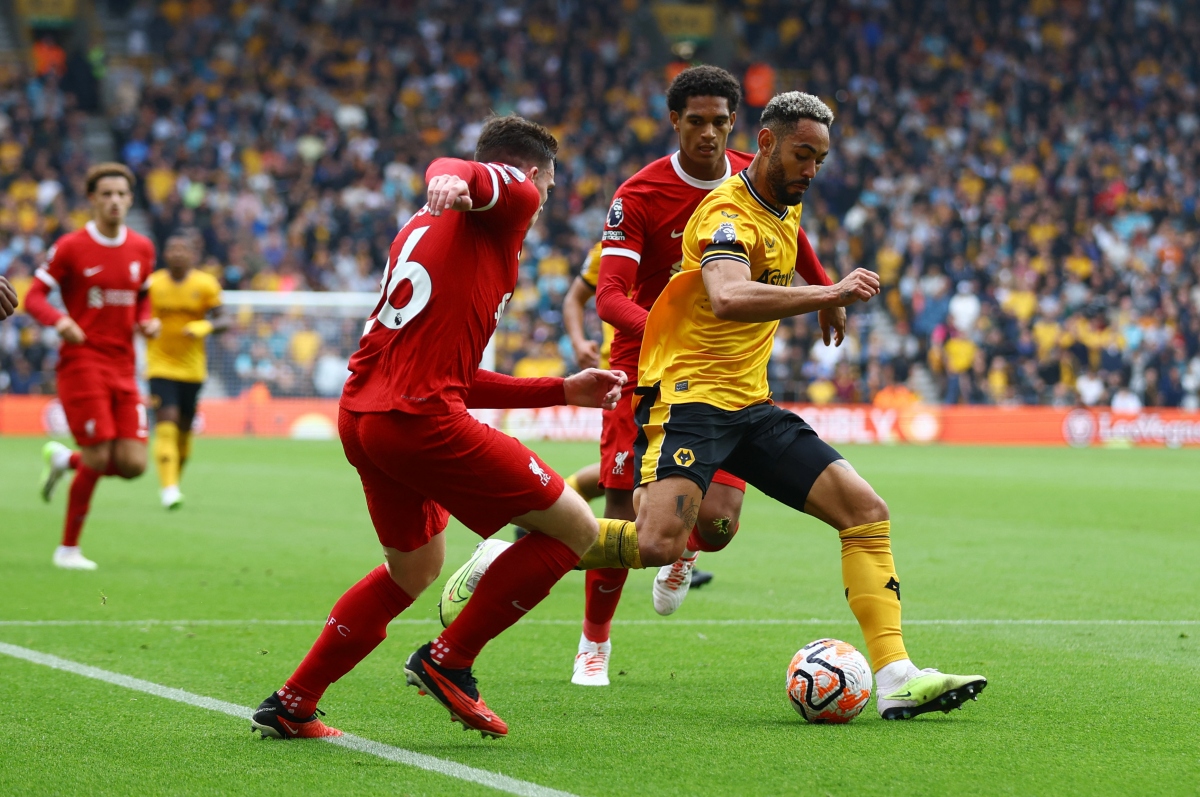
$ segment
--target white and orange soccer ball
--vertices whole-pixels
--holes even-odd
[[[787,672],[787,695],[794,709],[808,722],[837,724],[852,721],[869,702],[873,682],[871,670],[864,656],[852,645],[843,641],[825,638],[814,641],[801,648],[792,659]]]

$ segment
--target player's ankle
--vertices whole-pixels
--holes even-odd
[[[591,642],[599,644],[605,643],[610,640],[611,625],[611,620],[601,623],[595,623],[590,621],[585,618],[583,625],[583,637]]]
[[[311,716],[315,713],[320,696],[312,693],[289,682],[284,684],[276,693],[288,713],[297,719],[302,720]]]
[[[874,674],[880,694],[887,694],[897,689],[913,676],[917,669],[910,659],[905,658],[888,664],[881,668]]]

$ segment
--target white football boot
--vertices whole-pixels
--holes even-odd
[[[492,562],[513,544],[493,537],[478,544],[473,554],[450,578],[445,584],[438,603],[439,615],[443,627],[448,627],[463,609],[473,593],[482,577]]]
[[[698,556],[698,552],[689,558],[681,557],[669,566],[661,567],[653,582],[653,603],[655,611],[664,617],[675,612],[683,602],[690,588],[693,570]]]
[[[611,641],[596,643],[589,640],[581,634],[578,651],[574,661],[574,669],[571,681],[575,684],[587,686],[609,686],[608,667],[612,648]]]
[[[70,468],[69,463],[72,449],[63,444],[56,441],[48,441],[42,449],[43,465],[40,480],[40,493],[43,501],[49,502],[57,484]]]
[[[95,562],[83,556],[79,546],[64,546],[60,545],[56,549],[53,556],[53,564],[59,568],[71,570],[96,570],[98,566]]]
[[[179,487],[176,485],[171,485],[161,489],[160,495],[162,506],[169,510],[175,510],[182,506],[184,499]]]

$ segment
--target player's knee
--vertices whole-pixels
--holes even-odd
[[[403,567],[397,567],[389,561],[389,573],[393,581],[407,594],[414,599],[418,597],[431,585],[437,580],[441,571],[441,564],[432,562],[406,562]]]
[[[852,503],[853,508],[852,515],[847,527],[862,525],[886,521],[890,519],[889,509],[885,501],[872,489],[868,485],[855,499]]]
[[[686,535],[657,535],[643,536],[639,531],[639,549],[643,566],[648,568],[665,566],[674,563],[683,553],[686,543]]]
[[[140,460],[118,460],[116,464],[116,469],[117,473],[121,478],[128,479],[134,479],[140,477],[144,472],[146,468],[146,462],[144,458]]]
[[[108,447],[102,446],[85,448],[81,450],[81,460],[83,465],[90,469],[102,474],[107,473],[111,459],[111,453]]]

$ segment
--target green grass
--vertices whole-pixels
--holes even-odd
[[[807,726],[791,710],[783,694],[784,667],[800,645],[826,634],[863,644],[843,597],[835,533],[751,491],[734,545],[702,560],[718,577],[671,618],[658,620],[649,603],[650,573],[633,573],[617,619],[648,622],[614,627],[613,686],[587,690],[568,683],[582,609],[582,576],[573,572],[531,616],[490,645],[476,666],[484,696],[512,727],[509,739],[488,743],[451,725],[441,707],[403,687],[402,658],[435,633],[436,587],[393,624],[382,647],[329,692],[322,704],[335,726],[362,736],[583,795],[802,794],[830,795],[1027,794],[1196,794],[1200,782],[1198,625],[908,625],[906,638],[917,665],[989,675],[988,692],[961,712],[897,724],[880,721],[873,707],[846,727]],[[200,440],[185,478],[186,508],[171,515],[158,508],[153,474],[133,483],[103,481],[82,543],[101,570],[69,574],[50,567],[67,485],[47,508],[34,493],[41,440],[0,438],[0,620],[295,619],[312,625],[0,626],[1,641],[247,706],[254,706],[292,672],[337,596],[381,560],[355,476],[335,443]],[[907,619],[1195,620],[1200,539],[1200,451],[847,447],[847,455],[890,503]],[[270,743],[253,738],[242,721],[0,655],[0,794],[496,794],[480,787],[319,743]],[[564,473],[595,458],[593,446],[543,443],[537,450]],[[457,524],[448,533],[452,570],[477,540]],[[830,621],[784,625],[702,624],[706,621],[768,618]]]

